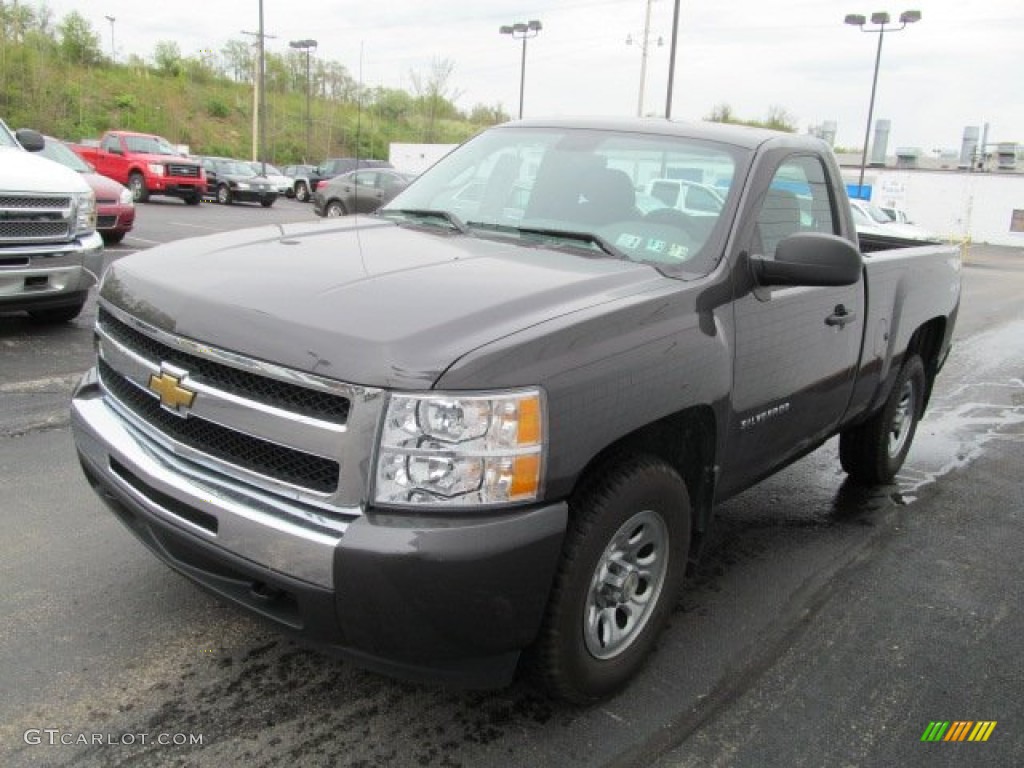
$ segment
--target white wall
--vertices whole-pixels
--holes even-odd
[[[968,236],[975,242],[1024,247],[1024,233],[1009,231],[1014,209],[1024,210],[1024,174],[1004,174],[933,171],[875,170],[865,175],[865,184],[872,184],[872,202],[882,205],[893,205],[905,209],[912,221],[944,237],[959,239]],[[856,183],[856,171],[843,174],[848,182]]]
[[[399,172],[417,174],[421,173],[447,154],[458,145],[454,144],[413,144],[391,143],[389,147],[389,161]]]

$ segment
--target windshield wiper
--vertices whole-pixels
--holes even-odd
[[[447,222],[451,227],[462,234],[469,234],[469,229],[465,223],[457,216],[449,211],[429,209],[381,209],[376,212],[377,216],[384,218],[391,218],[391,214],[401,215],[402,217],[422,219],[441,219]]]
[[[595,246],[607,255],[624,260],[629,260],[628,256],[602,236],[592,232],[567,230],[553,228],[531,227],[521,227],[483,222],[470,221],[467,225],[471,228],[487,229],[500,232],[517,233],[523,235],[537,235],[541,236],[587,243]]]

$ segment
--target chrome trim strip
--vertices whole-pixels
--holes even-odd
[[[289,411],[242,397],[199,382],[192,378],[186,368],[186,375],[181,381],[182,386],[196,393],[197,397],[184,416],[193,415],[229,428],[279,445],[330,458],[336,458],[348,427]],[[161,373],[161,361],[153,361],[137,353],[109,335],[101,325],[96,329],[100,340],[99,355],[102,360],[148,395],[157,397],[149,388],[149,377]]]
[[[182,472],[181,466],[173,460],[165,464],[160,455],[147,448],[112,409],[106,399],[98,397],[79,397],[72,401],[72,421],[79,449],[89,464],[113,485],[149,514],[202,537],[231,552],[279,572],[333,590],[333,553],[344,532],[342,521],[333,521],[334,531],[324,531],[323,520],[312,514],[301,520],[269,498],[252,494],[249,489],[233,489],[227,484],[198,477],[200,471]],[[215,517],[219,523],[216,535],[191,524],[154,502],[122,480],[109,469],[111,456],[157,490]],[[354,517],[362,513],[359,509],[347,510]]]
[[[346,397],[352,400],[362,399],[381,393],[380,389],[350,384],[243,356],[164,331],[125,312],[101,297],[98,303],[114,317],[159,342],[184,352],[235,368],[282,381]]]

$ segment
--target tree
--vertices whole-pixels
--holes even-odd
[[[75,10],[66,15],[57,28],[60,49],[67,61],[73,64],[86,66],[94,64],[103,59],[99,36],[93,29],[89,21]]]
[[[417,100],[422,108],[425,120],[425,133],[422,141],[429,143],[436,141],[436,124],[438,119],[457,117],[457,110],[453,102],[461,95],[461,91],[449,88],[449,82],[455,66],[451,60],[434,57],[430,71],[426,77],[414,72],[410,72],[410,77]]]
[[[468,119],[475,124],[485,126],[495,125],[509,121],[511,117],[506,113],[501,105],[497,104],[492,107],[482,104],[476,104],[470,112]]]
[[[763,128],[792,133],[797,131],[796,119],[784,108],[776,105],[770,107],[766,119],[762,120],[752,119],[741,119],[735,115],[730,105],[721,102],[713,108],[710,114],[706,116],[705,120],[712,122],[736,124]]]
[[[183,70],[182,54],[177,42],[163,40],[156,43],[154,54],[154,60],[157,70],[162,74],[177,77]]]
[[[221,50],[227,72],[230,77],[237,82],[252,83],[254,66],[251,47],[243,41],[237,40],[229,40]]]

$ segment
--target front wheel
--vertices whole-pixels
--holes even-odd
[[[136,171],[131,173],[128,180],[128,186],[132,193],[133,201],[137,203],[142,203],[147,202],[149,198],[149,194],[144,177],[141,173]]]
[[[310,199],[309,186],[304,182],[298,182],[295,186],[295,199],[301,202],[306,202]]]
[[[919,419],[923,413],[927,380],[924,366],[919,356],[913,355],[906,360],[898,376],[888,399],[882,409],[867,421],[840,434],[840,459],[842,467],[855,481],[870,485],[891,483],[901,468],[910,449]]]
[[[196,206],[200,205],[201,201],[201,194],[197,192],[192,194],[191,194],[184,198],[185,204],[192,206]]]
[[[218,187],[216,196],[217,202],[224,205],[228,205],[232,203],[232,197],[229,189],[225,184]]]
[[[261,206],[265,208],[269,208],[273,206],[274,202],[274,199],[262,199],[260,202]]]
[[[47,309],[30,310],[29,314],[32,320],[39,323],[48,324],[53,324],[71,321],[80,314],[84,306],[84,302],[78,304],[62,307]]]
[[[570,501],[571,520],[544,623],[532,653],[535,670],[545,688],[556,697],[579,704],[597,702],[622,688],[644,664],[676,601],[685,571],[689,546],[691,518],[688,491],[681,476],[666,463],[656,458],[643,456],[623,460],[585,483]]]

